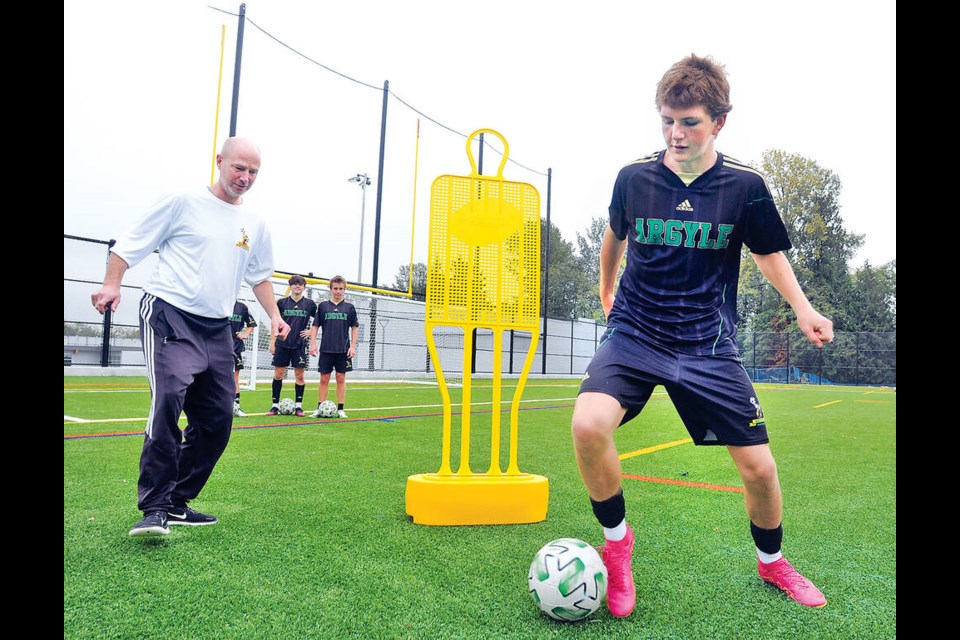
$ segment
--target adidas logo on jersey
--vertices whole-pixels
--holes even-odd
[[[693,208],[689,202],[690,201],[686,199],[678,205],[677,204],[676,211],[686,211],[688,212],[693,211]]]

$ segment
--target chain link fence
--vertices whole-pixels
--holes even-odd
[[[141,288],[152,271],[156,254],[127,272],[122,291],[122,305],[106,320],[91,307],[90,295],[100,287],[108,250],[108,242],[64,235],[64,367],[100,367],[145,367],[139,339],[138,311]],[[833,343],[819,350],[798,331],[780,332],[745,332],[737,335],[744,367],[754,382],[896,386],[896,332],[837,333]],[[347,299],[357,307],[360,324],[358,347],[353,363],[354,375],[432,378],[436,372],[426,347],[423,302],[348,290]],[[582,376],[606,327],[593,321],[549,318],[542,321],[531,373],[552,376]],[[492,331],[477,329],[473,353],[464,356],[462,331],[456,328],[439,328],[434,334],[444,376],[462,376],[466,369],[478,375],[492,374],[496,356]],[[532,337],[527,331],[504,331],[500,370],[506,375],[521,373]],[[257,371],[272,372],[268,330],[257,331],[248,341],[245,362],[255,362]],[[248,288],[238,296],[247,303],[262,329],[270,325]],[[305,294],[319,302],[330,293],[324,285],[310,285]],[[286,281],[276,280],[273,285],[278,298],[286,293]],[[312,357],[308,371],[316,371],[317,359]]]

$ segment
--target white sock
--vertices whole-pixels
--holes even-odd
[[[620,524],[613,528],[603,528],[605,539],[611,541],[619,541],[625,538],[627,531],[627,527],[625,518]]]
[[[768,564],[776,561],[783,557],[782,551],[778,551],[773,554],[769,554],[765,553],[758,549],[757,550],[757,554],[760,561],[765,564]]]

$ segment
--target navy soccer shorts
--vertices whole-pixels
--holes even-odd
[[[243,361],[242,354],[245,349],[244,342],[236,339],[234,339],[234,348],[235,370],[237,371],[242,370],[244,365]]]
[[[272,362],[273,367],[286,367],[291,366],[296,369],[305,369],[308,365],[309,354],[306,346],[295,348],[287,348],[279,346],[275,346],[275,351]]]
[[[347,353],[331,353],[321,352],[319,356],[319,364],[318,371],[322,374],[328,374],[335,370],[339,373],[345,373],[352,370],[352,361],[347,357]]]
[[[626,410],[621,425],[631,420],[642,411],[656,386],[661,385],[665,388],[692,439],[698,445],[721,445],[744,446],[761,444],[769,442],[763,413],[751,382],[737,355],[699,356],[678,353],[658,346],[614,328],[609,328],[606,332],[583,377],[579,392],[599,392],[617,399]]]

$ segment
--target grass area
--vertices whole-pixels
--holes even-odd
[[[759,580],[742,493],[624,479],[629,521],[636,533],[634,572],[639,592],[636,612],[623,621],[602,610],[580,623],[557,623],[539,612],[527,592],[527,571],[537,549],[556,537],[577,537],[599,545],[602,538],[577,470],[569,430],[576,380],[529,380],[520,417],[519,459],[521,471],[547,476],[550,487],[548,516],[544,522],[520,525],[436,527],[414,524],[405,512],[405,486],[409,475],[436,471],[440,466],[441,397],[437,387],[383,383],[349,385],[346,420],[255,416],[236,420],[231,442],[194,508],[216,514],[221,523],[210,527],[176,527],[164,538],[137,539],[126,536],[136,519],[136,480],[149,394],[142,378],[64,378],[64,638],[575,638],[892,638],[896,636],[896,393],[888,390],[833,387],[758,387],[785,495],[784,552],[828,596],[825,609],[807,610]],[[683,444],[623,459],[624,474],[733,487],[743,486],[725,449]],[[672,405],[664,394],[656,394],[642,415],[616,433],[621,455],[688,437]],[[486,471],[490,456],[490,380],[474,383],[470,466],[476,472]],[[267,410],[270,389],[242,393],[246,412]],[[514,382],[504,382],[502,425],[505,442]],[[453,469],[458,469],[458,417],[454,415]],[[315,407],[316,384],[307,386],[307,407]],[[506,442],[500,456],[506,469]]]

